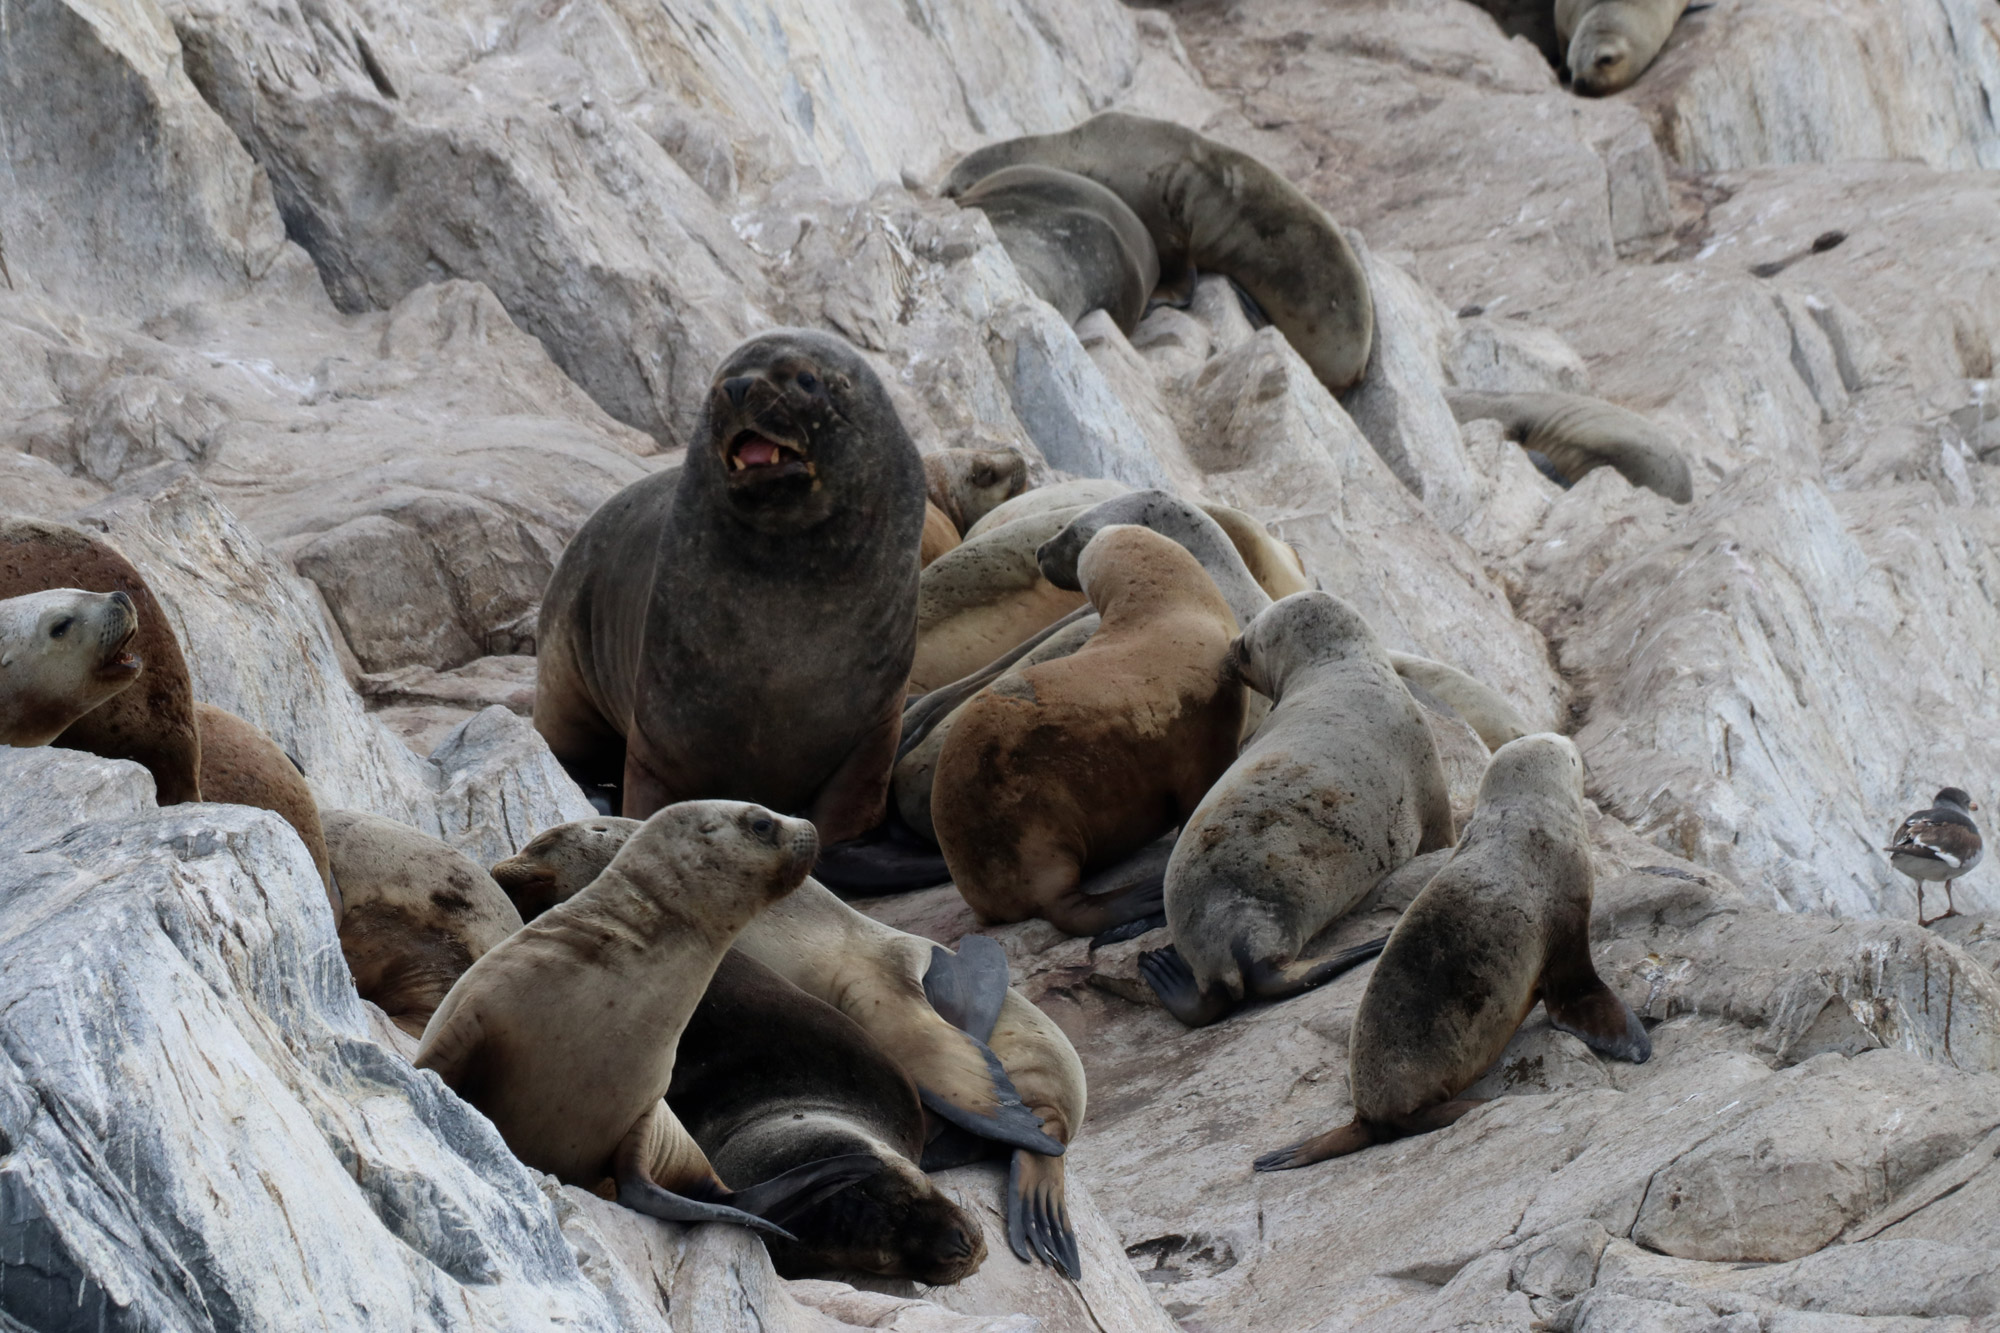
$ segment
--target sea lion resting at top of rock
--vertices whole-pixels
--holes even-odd
[[[679,1035],[723,956],[745,924],[801,884],[818,850],[812,825],[742,802],[709,800],[670,805],[648,819],[589,886],[487,951],[455,983],[426,1028],[416,1060],[488,1116],[516,1156],[529,1166],[588,1189],[615,1178],[620,1203],[671,1222],[726,1221],[787,1234],[757,1214],[779,1207],[803,1206],[881,1167],[867,1154],[814,1163],[744,1191],[728,1191],[666,1104]]]
[[[208,703],[196,703],[195,712],[200,741],[200,782],[204,800],[244,805],[276,812],[294,828],[310,855],[324,885],[337,923],[343,906],[330,865],[328,846],[317,802],[299,767],[267,733],[245,719]]]
[[[640,817],[681,799],[745,798],[811,818],[828,843],[854,837],[881,821],[914,647],[925,486],[920,458],[877,376],[851,347],[829,334],[787,329],[759,336],[732,351],[719,370],[684,466],[629,485],[593,514],[559,561],[541,609],[535,723],[557,757],[585,784],[622,783],[624,813]]]
[[[200,748],[190,680],[182,650],[162,607],[136,568],[107,543],[70,526],[20,517],[0,516],[0,599],[66,586],[100,593],[123,592],[131,599],[139,623],[128,649],[143,666],[136,684],[79,717],[53,743],[62,747],[140,763],[152,773],[161,806],[200,800]]]
[[[0,744],[24,747],[48,745],[79,718],[130,687],[141,676],[143,661],[128,649],[140,625],[132,599],[123,592],[94,593],[74,588],[55,588],[0,600]]]
[[[1141,957],[1141,971],[1170,1012],[1190,1027],[1214,1023],[1249,997],[1282,999],[1317,986],[1373,953],[1350,950],[1322,960],[1300,958],[1308,942],[1361,901],[1382,878],[1422,853],[1451,845],[1454,836],[1447,783],[1430,728],[1369,626],[1351,606],[1325,592],[1308,591],[1279,600],[1257,616],[1231,646],[1229,664],[1246,685],[1276,702],[1267,720],[1186,821],[1165,874],[1165,904],[1175,944]]]
[[[1477,809],[1450,858],[1412,902],[1390,936],[1357,1008],[1348,1045],[1353,1122],[1257,1159],[1257,1170],[1289,1169],[1450,1124],[1477,1104],[1455,1098],[1494,1064],[1538,999],[1554,1024],[1603,1054],[1641,1063],[1651,1055],[1650,1038],[1636,1016],[1596,973],[1589,947],[1593,882],[1580,757],[1568,738],[1542,732],[1511,742],[1494,755],[1481,786]]]
[[[967,529],[992,509],[1024,491],[1028,483],[1027,461],[1016,451],[959,448],[938,451],[922,457],[927,493],[926,517],[920,558],[924,567],[961,543]]]
[[[1565,62],[1571,74],[1572,88],[1598,96],[1619,91],[1633,84],[1656,58],[1690,0],[1555,0],[1554,11],[1557,42],[1566,53]]]
[[[975,696],[960,713],[939,755],[932,792],[932,823],[956,886],[983,920],[1005,922],[1039,916],[1071,934],[1093,935],[1158,911],[1158,891],[1094,895],[1089,877],[1122,861],[1184,820],[1236,755],[1243,717],[1243,688],[1221,668],[1237,626],[1230,607],[1195,557],[1173,540],[1145,528],[1121,525],[1100,530],[1078,559],[1079,582],[1101,619],[1089,642],[1068,657],[1028,668]]]
[[[1063,133],[1018,138],[985,146],[958,162],[944,182],[942,193],[957,198],[1003,167],[1032,162],[1092,178],[1118,196],[1144,224],[1158,250],[1163,280],[1171,286],[1187,280],[1189,268],[1225,273],[1249,293],[1328,388],[1339,393],[1360,380],[1368,362],[1373,330],[1372,302],[1360,262],[1331,218],[1292,184],[1255,158],[1171,122],[1106,111]]]
[[[1691,478],[1687,462],[1664,431],[1640,415],[1599,399],[1560,392],[1503,393],[1453,392],[1447,395],[1453,414],[1459,422],[1485,419],[1498,420],[1509,439],[1543,455],[1572,484],[1596,467],[1610,465],[1636,486],[1645,487],[1681,504],[1692,501]]]
[[[960,206],[983,210],[1026,285],[1072,324],[1092,310],[1103,309],[1126,334],[1136,328],[1160,279],[1160,256],[1144,224],[1118,195],[1086,176],[1049,166],[1025,164],[1001,168],[971,184],[955,197]]]
[[[751,923],[738,938],[737,949],[856,1022],[913,1077],[924,1105],[950,1127],[964,1162],[987,1150],[1013,1153],[1008,1192],[1009,1245],[1024,1262],[1035,1254],[1074,1277],[1080,1276],[1076,1242],[1066,1209],[1062,1151],[1084,1122],[1086,1075],[1073,1047],[1054,1022],[1010,986],[1004,954],[982,937],[967,937],[956,953],[861,914],[810,879]],[[638,826],[634,821],[608,818],[563,824],[537,834],[519,854],[492,867],[494,876],[518,901],[561,902],[588,885]],[[962,1151],[970,1139],[986,1145],[972,1153]]]

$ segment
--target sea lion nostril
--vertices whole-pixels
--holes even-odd
[[[745,376],[738,376],[724,380],[720,386],[729,398],[733,406],[741,407],[753,382],[752,378]]]

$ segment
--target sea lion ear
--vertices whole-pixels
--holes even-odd
[[[1232,639],[1224,655],[1220,669],[1221,678],[1225,684],[1248,684],[1245,674],[1249,666],[1249,653],[1245,643],[1245,636],[1240,634]]]

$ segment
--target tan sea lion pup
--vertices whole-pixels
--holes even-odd
[[[1385,876],[1423,852],[1450,846],[1454,835],[1447,782],[1429,726],[1367,623],[1349,604],[1313,590],[1278,600],[1252,622],[1230,649],[1231,664],[1245,684],[1276,702],[1264,724],[1187,820],[1165,873],[1165,904],[1175,944],[1141,956],[1141,971],[1170,1012],[1191,1028],[1217,1022],[1247,998],[1280,999],[1311,989],[1373,954],[1375,945],[1319,959],[1300,958],[1307,943],[1360,902]]]
[[[1651,1055],[1650,1038],[1634,1013],[1600,980],[1591,957],[1589,932],[1593,882],[1583,802],[1583,765],[1574,745],[1564,737],[1543,732],[1511,742],[1494,755],[1481,787],[1477,809],[1446,864],[1418,894],[1394,929],[1370,979],[1353,1022],[1349,1053],[1353,1122],[1257,1159],[1258,1171],[1293,1168],[1450,1124],[1477,1103],[1455,1099],[1495,1062],[1538,999],[1554,1024],[1603,1054],[1641,1063]]]
[[[1358,382],[1366,369],[1374,331],[1372,302],[1359,260],[1328,215],[1287,180],[1256,159],[1171,122],[1107,111],[1064,133],[1024,137],[989,145],[970,154],[952,169],[941,191],[956,199],[1003,167],[1030,162],[1090,177],[1114,192],[1142,221],[1158,249],[1163,282],[1178,287],[1196,270],[1224,273],[1250,294],[1328,388],[1338,393]]]
[[[1658,55],[1690,0],[1555,0],[1554,12],[1557,40],[1565,52],[1573,89],[1599,96],[1619,91],[1633,84]]]
[[[1681,504],[1692,500],[1691,475],[1686,461],[1665,432],[1644,417],[1602,400],[1574,394],[1543,392],[1510,394],[1453,392],[1446,396],[1458,421],[1498,420],[1508,438],[1545,457],[1570,485],[1598,466],[1612,466],[1634,485],[1645,487]]]
[[[78,718],[53,742],[62,747],[140,763],[152,772],[160,805],[200,800],[200,752],[188,668],[166,613],[136,568],[107,543],[67,525],[13,516],[0,516],[0,599],[67,586],[100,593],[123,592],[133,601],[139,628],[127,647],[143,667],[136,684]]]
[[[1009,1197],[1010,1246],[1024,1262],[1033,1254],[1077,1276],[1076,1244],[1064,1201],[1063,1149],[1082,1125],[1087,1103],[1084,1069],[1071,1043],[1042,1011],[1010,988],[1004,955],[985,937],[968,937],[955,953],[867,917],[810,879],[750,924],[738,938],[737,948],[809,994],[839,1009],[878,1042],[916,1081],[924,1105],[955,1129],[1013,1156]],[[589,884],[637,824],[626,819],[576,821],[539,833],[518,855],[494,866],[494,875],[511,893],[534,892],[560,902]]]
[[[1093,935],[1158,910],[1157,892],[1093,896],[1088,876],[1122,861],[1184,820],[1235,757],[1243,718],[1243,689],[1222,667],[1237,625],[1232,610],[1195,557],[1173,540],[1143,527],[1119,525],[1097,532],[1078,560],[1079,581],[1102,620],[1090,642],[1067,658],[1031,667],[976,696],[958,717],[938,759],[931,818],[959,891],[984,920],[1005,922],[1040,916],[1072,934]]]
[[[201,747],[200,784],[205,801],[245,805],[278,813],[299,834],[319,873],[338,923],[343,908],[329,862],[328,846],[317,802],[299,767],[269,735],[239,716],[207,703],[196,703],[195,712]]]
[[[401,823],[356,810],[328,810],[323,815],[329,859],[341,891],[343,908],[337,918],[341,945],[360,997],[378,1005],[399,1028],[418,1038],[454,984],[475,961],[521,928],[522,918],[492,878],[474,862],[441,841]]]
[[[139,627],[133,600],[123,592],[100,594],[73,588],[57,588],[0,600],[0,744],[25,747],[48,745],[79,718],[131,686],[141,676],[143,661],[128,649]]]
[[[1102,309],[1129,335],[1137,326],[1160,279],[1160,256],[1146,227],[1121,198],[1089,177],[1047,166],[1029,164],[1002,168],[980,179],[955,197],[960,206],[983,210],[1025,284],[1072,324],[1092,310]]]
[[[1055,587],[1044,578],[1034,558],[1037,548],[1064,525],[1075,510],[1063,508],[1024,517],[965,541],[922,570],[917,601],[917,645],[909,676],[910,692],[923,693],[971,674],[1084,603],[1083,594]]]
[[[671,804],[650,817],[587,888],[489,950],[458,979],[428,1024],[416,1060],[489,1117],[518,1159],[567,1183],[592,1188],[611,1176],[625,1206],[672,1222],[727,1221],[787,1235],[755,1213],[834,1190],[880,1167],[875,1157],[816,1163],[750,1190],[729,1192],[663,1100],[671,1083],[678,1037],[723,956],[743,927],[802,883],[819,849],[813,825],[743,802],[708,800]]]

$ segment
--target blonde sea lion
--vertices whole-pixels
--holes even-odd
[[[1599,466],[1612,466],[1634,485],[1648,488],[1680,504],[1692,500],[1691,475],[1686,461],[1666,433],[1645,418],[1622,407],[1587,396],[1550,392],[1499,394],[1454,391],[1446,396],[1455,417],[1460,422],[1488,419],[1498,421],[1507,437],[1545,458],[1569,485]]]
[[[932,502],[927,500],[919,553],[919,562],[922,567],[927,567],[944,554],[961,544],[960,534],[945,513]]]
[[[1079,582],[1102,619],[1088,643],[1066,658],[1036,665],[1007,678],[1005,690],[989,687],[964,707],[940,753],[933,786],[931,820],[960,893],[985,921],[1012,921],[1038,916],[1073,934],[1095,934],[1158,910],[1157,890],[1093,897],[1089,875],[1115,865],[1184,820],[1235,756],[1243,718],[1243,688],[1222,667],[1236,628],[1233,612],[1197,559],[1178,543],[1146,528],[1116,525],[1099,531],[1077,560]]]
[[[1029,485],[1027,460],[1015,450],[956,448],[936,451],[922,457],[928,500],[942,512],[961,536],[998,506],[1025,492]]]
[[[199,736],[194,717],[192,688],[181,648],[165,612],[136,568],[107,543],[67,525],[13,516],[0,516],[0,599],[66,586],[99,593],[124,592],[132,601],[139,627],[127,647],[143,667],[136,684],[79,717],[53,743],[59,746],[140,763],[153,774],[160,805],[201,800]]]
[[[319,872],[337,923],[341,918],[342,902],[330,867],[328,846],[317,801],[298,766],[264,731],[239,716],[207,703],[196,703],[195,713],[200,742],[200,785],[205,801],[245,805],[278,813],[297,832]]]
[[[1174,123],[1118,112],[1105,112],[1064,133],[1017,138],[980,148],[955,165],[941,188],[945,197],[960,197],[996,171],[1017,164],[1038,164],[1090,177],[1118,196],[1141,220],[1158,249],[1162,281],[1173,287],[1186,283],[1192,270],[1220,272],[1232,278],[1252,297],[1328,388],[1339,393],[1359,381],[1367,366],[1373,331],[1372,299],[1358,258],[1326,212],[1264,163]]]
[[[56,588],[0,600],[0,744],[23,747],[48,745],[81,716],[127,689],[141,676],[143,661],[128,649],[139,627],[133,600],[123,592],[100,594],[73,588]]]
[[[1557,43],[1564,51],[1573,89],[1599,96],[1616,92],[1632,85],[1657,57],[1690,0],[1555,0],[1554,15]]]
[[[877,375],[851,346],[824,332],[783,330],[754,337],[731,353],[718,371],[685,465],[641,480],[612,498],[589,519],[558,563],[541,610],[535,725],[579,782],[619,786],[624,814],[638,818],[674,801],[697,797],[748,799],[809,816],[829,843],[855,837],[881,822],[915,643],[925,481],[919,456]]]
[[[967,540],[922,570],[917,607],[917,641],[909,676],[909,691],[920,694],[976,671],[1083,604],[1083,594],[1051,585],[1036,564],[1035,551],[1077,511],[1061,508],[1020,518]]]
[[[1186,821],[1165,874],[1165,903],[1174,945],[1141,956],[1140,970],[1170,1012],[1190,1027],[1217,1022],[1247,998],[1281,999],[1315,987],[1371,955],[1379,944],[1314,960],[1300,956],[1309,941],[1361,901],[1384,877],[1423,852],[1451,846],[1453,834],[1448,788],[1431,730],[1366,621],[1350,605],[1324,592],[1308,591],[1277,601],[1254,619],[1230,649],[1230,663],[1246,685],[1275,701],[1268,719]]]
[[[1013,1154],[1008,1204],[1010,1246],[1024,1262],[1037,1255],[1075,1278],[1081,1271],[1065,1202],[1061,1152],[1084,1122],[1086,1075],[1073,1046],[1049,1017],[1009,987],[1005,957],[989,939],[968,936],[956,953],[870,918],[811,880],[767,911],[739,935],[737,949],[852,1019],[915,1079],[923,1105],[958,1134]],[[501,883],[530,883],[559,902],[588,884],[636,826],[632,820],[577,821],[541,832],[518,855],[494,867]],[[926,1150],[925,1167],[939,1165]],[[961,1161],[988,1150],[975,1147]]]
[[[1160,257],[1146,227],[1120,197],[1086,176],[1046,166],[1027,164],[1005,167],[978,180],[956,196],[958,205],[983,211],[1026,285],[1072,324],[1092,310],[1103,309],[1126,334],[1136,328],[1160,279]]]
[[[994,507],[964,530],[965,539],[970,540],[1019,519],[1060,509],[1079,511],[1134,489],[1126,483],[1105,479],[1085,478],[1049,484],[1026,491]]]
[[[802,883],[819,849],[813,825],[741,801],[703,800],[667,805],[643,823],[590,885],[484,953],[458,979],[427,1025],[416,1060],[491,1119],[512,1151],[528,1166],[589,1189],[612,1177],[621,1204],[672,1222],[727,1221],[791,1237],[759,1214],[775,1207],[801,1207],[881,1167],[868,1154],[811,1164],[749,1190],[729,1191],[666,1104],[679,1036],[723,955],[747,924]]]
[[[1573,743],[1544,732],[1512,741],[1493,755],[1473,816],[1449,860],[1417,895],[1391,934],[1357,1008],[1349,1044],[1350,1089],[1356,1115],[1349,1124],[1256,1159],[1258,1171],[1295,1168],[1399,1137],[1445,1127],[1477,1104],[1457,1098],[1495,1062],[1538,999],[1555,1027],[1574,1034],[1599,1053],[1640,1063],[1650,1056],[1651,1040],[1637,1017],[1600,978],[1591,959],[1589,934],[1593,881],[1583,801],[1583,765]]]
[[[342,949],[359,995],[380,1007],[397,1027],[420,1039],[433,1014],[460,977],[475,961],[521,928],[522,917],[491,877],[478,865],[443,842],[407,825],[358,810],[328,810],[322,814],[328,859],[341,894],[341,906],[336,915]]]

